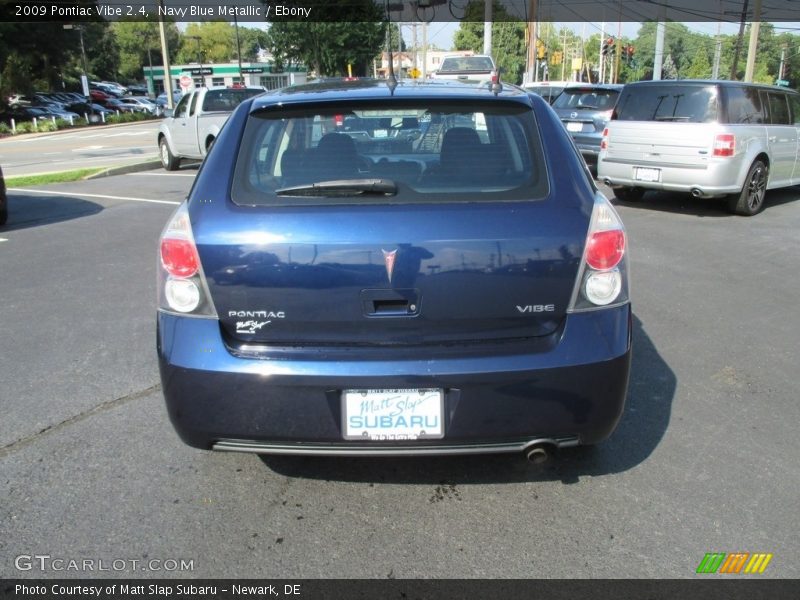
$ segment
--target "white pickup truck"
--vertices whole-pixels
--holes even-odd
[[[472,56],[447,56],[443,58],[440,68],[431,75],[431,78],[437,80],[452,80],[466,82],[485,82],[490,81],[496,66],[491,56],[481,55],[476,55]]]
[[[162,165],[167,170],[177,170],[182,158],[199,159],[204,158],[222,127],[234,109],[243,101],[251,97],[264,93],[264,88],[235,88],[213,87],[211,88],[200,88],[182,97],[172,112],[166,111],[166,117],[159,128],[157,141]]]

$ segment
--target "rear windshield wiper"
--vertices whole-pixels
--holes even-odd
[[[349,179],[347,180],[337,180],[323,181],[314,183],[283,188],[276,190],[276,194],[282,196],[347,196],[370,195],[393,195],[397,193],[397,186],[394,181],[386,179]]]
[[[684,120],[688,121],[692,118],[688,116],[656,116],[654,120],[659,121],[679,121]]]

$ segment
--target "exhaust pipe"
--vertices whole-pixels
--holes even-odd
[[[696,198],[701,198],[704,194],[702,190],[698,188],[692,188],[691,191],[691,195]]]
[[[603,180],[604,184],[608,186],[611,186],[611,181],[607,178]]]
[[[526,459],[533,464],[541,465],[548,461],[552,448],[552,444],[541,443],[528,447],[525,451]]]

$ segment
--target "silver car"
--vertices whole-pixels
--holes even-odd
[[[667,190],[690,193],[696,197],[728,197],[730,211],[750,217],[763,209],[766,190],[800,184],[800,164],[798,160],[798,140],[800,136],[800,94],[790,89],[774,86],[725,81],[682,80],[678,81],[646,81],[626,85],[603,135],[598,163],[598,178],[613,188],[618,199],[632,201],[641,200],[645,190]]]

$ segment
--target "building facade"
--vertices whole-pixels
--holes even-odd
[[[241,62],[241,79],[239,63],[198,64],[172,65],[170,69],[173,90],[187,91],[197,87],[231,86],[238,83],[251,87],[261,86],[269,90],[296,84],[306,83],[307,76],[304,66],[292,66],[277,70],[272,63],[262,62]],[[163,66],[145,67],[144,74],[151,95],[157,95],[165,91],[164,87],[165,71]]]

